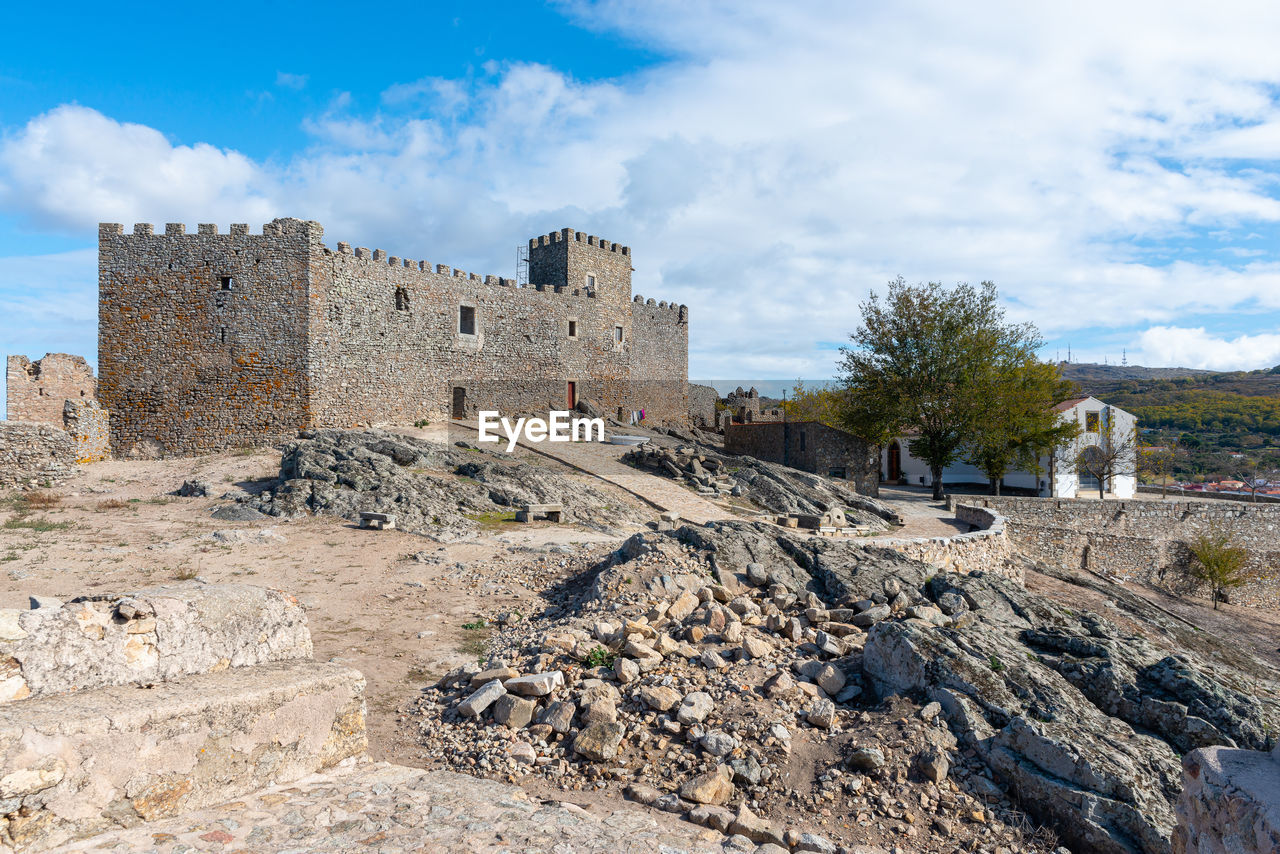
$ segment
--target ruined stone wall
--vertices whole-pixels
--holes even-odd
[[[200,224],[197,234],[186,234],[183,224],[167,224],[163,235],[154,234],[151,224],[138,224],[127,236],[118,223],[99,226],[99,400],[111,413],[111,444],[114,455],[192,453],[283,439],[308,423],[307,348],[309,262],[313,249],[318,251],[324,230],[317,223],[278,219],[252,235],[245,224],[232,224],[230,234],[219,234],[216,225]]]
[[[877,450],[848,433],[817,422],[806,421],[785,423],[765,422],[727,425],[725,429],[725,453],[749,456],[826,476],[833,470],[844,469],[846,477],[859,494],[878,496],[879,459]]]
[[[691,425],[709,429],[717,429],[716,405],[720,400],[719,394],[713,387],[709,386],[690,383],[688,388],[689,400],[689,418]]]
[[[1070,569],[1085,569],[1124,580],[1172,583],[1191,565],[1192,558],[1186,544],[1198,534],[1218,527],[1231,532],[1234,540],[1250,550],[1248,569],[1257,580],[1231,593],[1233,600],[1247,601],[1265,595],[1269,602],[1280,570],[1280,506],[1237,502],[1101,500],[974,496],[952,496],[951,503],[963,502],[992,509],[1007,518],[1011,540],[1025,555]]]
[[[100,461],[110,457],[110,430],[109,413],[100,406],[96,400],[86,400],[66,399],[63,408],[63,424],[75,447],[75,462],[82,464]]]
[[[63,400],[93,400],[96,396],[96,381],[91,367],[83,357],[55,352],[33,362],[23,355],[9,355],[7,361],[7,395],[6,420],[63,425]]]
[[[973,526],[976,530],[948,537],[912,538],[877,538],[872,541],[876,546],[887,547],[912,558],[958,573],[990,572],[1004,576],[1022,584],[1024,579],[1019,566],[1008,560],[1015,550],[1009,539],[1006,520],[996,512],[980,507],[960,505],[952,508],[956,518]]]
[[[58,481],[75,473],[76,448],[69,434],[59,427],[46,424],[0,421],[0,487],[34,487]]]

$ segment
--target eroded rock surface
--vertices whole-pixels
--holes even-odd
[[[399,528],[446,541],[470,538],[487,515],[515,510],[521,504],[562,503],[564,521],[603,525],[648,521],[650,514],[618,506],[618,500],[593,485],[546,468],[514,461],[490,452],[456,448],[379,431],[316,430],[285,446],[278,485],[243,504],[268,515],[290,518],[309,513],[327,513],[356,521],[362,511],[393,514]]]

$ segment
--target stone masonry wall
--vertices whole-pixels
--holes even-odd
[[[1247,568],[1257,580],[1232,592],[1233,601],[1274,601],[1273,585],[1280,570],[1280,506],[1239,502],[1165,501],[1118,501],[980,496],[954,496],[949,500],[990,508],[1008,519],[1009,535],[1018,550],[1031,557],[1071,569],[1086,569],[1123,580],[1162,581],[1190,567],[1192,559],[1186,543],[1199,533],[1217,527],[1230,531],[1235,541],[1249,549],[1250,559]]]
[[[101,408],[96,400],[68,399],[64,401],[63,418],[64,428],[74,444],[76,463],[83,464],[100,461],[110,457],[110,427],[108,411]]]
[[[308,424],[307,348],[309,257],[324,235],[319,224],[280,219],[265,226],[261,234],[250,234],[247,225],[233,223],[230,234],[219,234],[216,225],[200,224],[197,234],[187,234],[182,224],[166,224],[164,235],[156,235],[151,224],[137,224],[128,236],[117,223],[99,226],[99,400],[111,413],[111,445],[115,456],[194,453],[283,438]]]
[[[660,422],[687,423],[687,308],[631,300],[629,248],[569,229],[530,241],[530,286],[339,243],[335,252],[324,246],[319,224],[279,219],[254,236],[238,225],[226,236],[204,224],[194,236],[172,223],[161,238],[143,224],[127,237],[116,224],[100,227],[100,346],[102,401],[111,409],[114,453],[189,453],[286,438],[302,427],[355,427],[388,422],[441,421],[451,416],[456,398],[469,418],[482,408],[517,414],[569,408],[569,385],[609,414],[643,407]],[[462,310],[474,317],[474,332],[464,330]]]
[[[848,433],[813,421],[799,422],[761,422],[726,425],[725,430],[725,453],[750,456],[825,476],[833,469],[845,468],[847,478],[860,495],[878,496],[879,460],[877,450]]]
[[[689,388],[689,416],[691,424],[705,429],[712,430],[716,429],[716,405],[720,400],[719,394],[713,387],[690,383]]]
[[[7,359],[7,420],[63,425],[63,400],[92,400],[96,398],[96,381],[91,367],[83,357],[55,352],[33,362],[23,355],[10,355]]]
[[[1013,579],[1020,584],[1025,581],[1019,568],[1008,560],[1015,551],[1009,540],[1005,518],[986,508],[958,504],[952,508],[956,518],[973,526],[976,530],[948,537],[916,538],[875,538],[874,544],[892,549],[909,557],[958,573],[991,572]]]
[[[65,478],[75,473],[76,447],[70,435],[58,427],[46,424],[0,421],[0,488],[38,486]]]

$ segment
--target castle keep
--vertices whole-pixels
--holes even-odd
[[[166,224],[163,236],[141,223],[128,235],[119,223],[99,226],[99,400],[111,414],[111,446],[117,457],[140,451],[168,454],[194,453],[287,438],[299,429],[473,417],[479,408],[522,414],[569,408],[586,398],[609,417],[643,409],[648,421],[673,424],[687,422],[688,308],[631,295],[630,248],[568,229],[529,240],[529,285],[338,243],[335,251],[322,244],[323,228],[315,222],[278,218],[253,235],[245,224],[232,224],[229,235],[206,223],[189,235],[182,224]]]

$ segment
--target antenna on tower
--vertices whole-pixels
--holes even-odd
[[[1071,346],[1069,342],[1068,347],[1068,351],[1067,362],[1070,363],[1072,362],[1072,355]]]
[[[1127,349],[1122,349],[1122,365],[1127,367]]]

